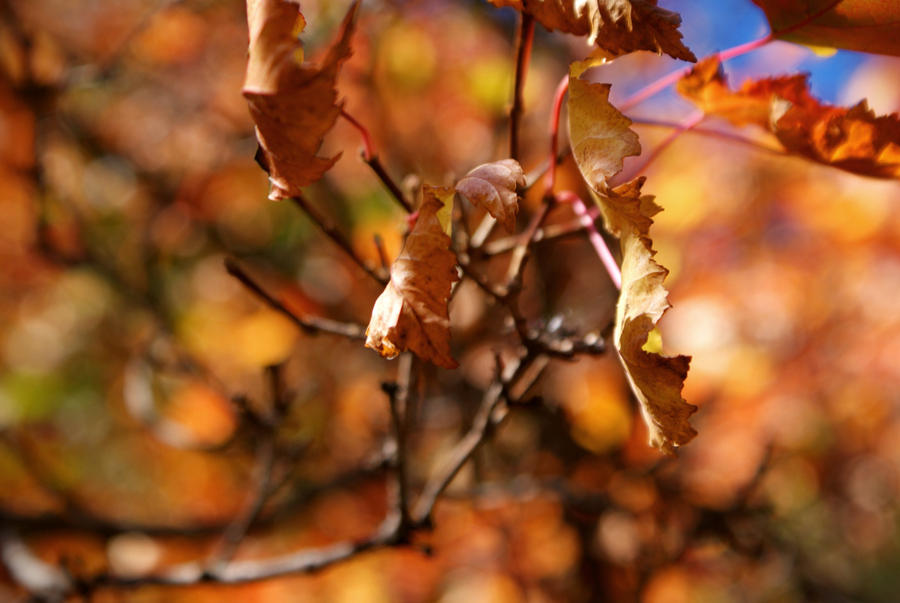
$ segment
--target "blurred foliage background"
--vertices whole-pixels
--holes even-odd
[[[208,554],[245,503],[261,442],[233,400],[255,409],[272,403],[266,367],[280,363],[291,403],[276,436],[275,490],[237,557],[261,557],[371,534],[386,511],[382,448],[389,429],[388,405],[378,385],[397,369],[353,341],[304,334],[226,275],[222,260],[230,255],[296,311],[365,323],[379,290],[292,205],[267,201],[267,177],[253,162],[256,143],[241,90],[246,58],[245,8],[241,0],[15,0],[0,9],[0,527],[22,539],[34,555],[77,576],[107,570],[136,575]],[[642,422],[614,356],[553,364],[534,390],[542,402],[517,408],[437,505],[434,531],[419,538],[432,554],[406,548],[369,553],[314,575],[243,585],[96,591],[97,601],[650,601],[888,601],[900,590],[897,494],[900,487],[900,192],[895,183],[867,179],[717,137],[728,126],[709,119],[703,133],[685,133],[649,167],[646,189],[664,208],[653,229],[661,263],[670,268],[673,309],[662,323],[667,350],[694,355],[684,397],[701,408],[692,420],[700,435],[671,460],[648,448]],[[505,156],[517,13],[477,1],[386,0],[365,3],[340,87],[347,111],[369,127],[382,162],[405,184],[450,182],[477,164]],[[498,311],[468,282],[450,306],[460,370],[429,370],[411,444],[410,478],[418,485],[465,429],[492,374]],[[583,236],[543,243],[528,270],[523,305],[529,317],[599,332],[610,323],[617,296]],[[360,255],[378,262],[374,233],[394,258],[408,222],[358,156],[359,134],[341,119],[327,140],[324,155],[343,150],[342,158],[308,196],[348,234]],[[878,114],[900,110],[899,60],[843,51],[825,57],[803,47],[777,42],[726,65],[732,79],[810,70],[814,94],[845,106],[866,96]],[[525,92],[523,163],[528,170],[545,158],[551,93],[571,60],[585,56],[584,40],[538,30]],[[700,56],[765,34],[764,16],[747,0],[661,4],[682,13],[686,43]],[[593,76],[612,82],[613,103],[679,65],[671,59],[641,52],[616,61]],[[349,3],[304,0],[307,57],[328,41]],[[672,93],[637,106],[633,118],[678,122],[691,108]],[[637,125],[646,156],[672,129]],[[0,564],[0,601],[28,599]],[[577,169],[567,161],[558,176],[566,188],[580,187]],[[739,132],[765,146],[762,134]],[[572,219],[563,208],[553,221]]]

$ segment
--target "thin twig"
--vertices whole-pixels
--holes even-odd
[[[382,268],[385,272],[390,272],[390,262],[384,244],[382,237],[377,233],[373,235],[373,241],[379,256],[379,260]]]
[[[388,281],[387,276],[369,266],[356,252],[350,243],[328,218],[318,210],[304,197],[298,194],[289,199],[305,213],[320,229],[327,236],[339,247],[364,271],[371,277],[382,285],[386,285]]]
[[[32,552],[25,541],[13,529],[5,528],[0,533],[0,560],[14,582],[23,588],[35,598],[30,600],[45,601],[63,601],[65,593],[71,589],[72,585],[70,578],[63,569],[45,562]]]
[[[359,132],[363,142],[362,157],[367,163],[374,155],[370,132],[361,123],[348,113],[342,107],[339,114]]]
[[[565,222],[544,226],[536,231],[532,239],[532,244],[542,243],[561,238],[578,235],[584,230],[583,219],[579,218]],[[484,246],[479,252],[480,257],[491,257],[512,251],[519,243],[519,236],[510,236],[492,241]],[[588,208],[591,221],[596,220],[600,212],[594,208]]]
[[[515,75],[513,94],[513,101],[509,116],[510,138],[510,146],[509,157],[518,161],[520,157],[519,138],[520,121],[523,110],[523,91],[533,43],[535,23],[532,15],[521,11],[517,41]]]
[[[569,76],[565,75],[560,81],[554,94],[553,107],[551,113],[549,125],[550,137],[550,151],[548,155],[548,163],[549,165],[545,181],[545,188],[544,197],[549,197],[552,193],[555,184],[558,150],[558,137],[560,116],[563,102],[569,86]]]
[[[388,396],[392,425],[396,447],[395,469],[397,492],[397,508],[401,525],[405,527],[410,525],[409,506],[409,494],[407,474],[407,425],[405,420],[408,410],[410,390],[415,359],[411,353],[407,352],[400,356],[396,383],[387,385],[393,387],[384,387]]]
[[[622,182],[627,182],[637,177],[643,173],[679,138],[684,134],[697,126],[707,116],[701,111],[695,111],[679,122],[678,127],[657,144],[649,154],[639,165],[619,174],[610,181],[610,186],[614,186]]]
[[[361,340],[365,338],[365,329],[360,325],[352,323],[341,322],[325,318],[308,316],[302,317],[298,316],[267,292],[231,258],[226,258],[225,265],[227,272],[234,277],[269,306],[286,317],[303,330],[309,334],[328,333],[338,335],[352,339]]]
[[[347,120],[360,134],[363,141],[362,158],[365,163],[369,166],[395,199],[407,213],[412,213],[413,209],[412,205],[399,187],[386,171],[375,152],[370,133],[366,127],[343,109],[341,109],[341,116]]]
[[[529,363],[519,360],[515,360],[507,365],[485,392],[478,411],[469,430],[448,455],[440,470],[427,482],[413,512],[413,520],[418,525],[427,525],[430,521],[432,512],[439,497],[478,448],[486,440],[492,421],[492,415],[503,400],[507,385],[516,378]]]
[[[271,481],[275,458],[275,440],[273,434],[265,434],[269,437],[262,438],[258,446],[254,467],[254,486],[248,496],[248,500],[245,511],[226,528],[216,552],[211,556],[208,563],[210,567],[219,567],[230,562],[252,525],[260,515],[271,493]]]
[[[769,146],[742,136],[724,131],[710,128],[695,127],[684,133],[699,135],[744,145],[766,153],[781,157],[790,155],[784,150]],[[678,122],[643,118],[629,117],[634,124],[651,127],[655,127],[679,129],[683,126]]]
[[[266,559],[232,561],[215,568],[207,568],[200,562],[191,562],[178,565],[158,574],[139,576],[123,576],[111,574],[99,574],[81,582],[80,587],[84,591],[105,587],[138,587],[148,585],[186,586],[204,583],[214,583],[233,584],[255,582],[291,574],[311,573],[356,556],[361,553],[397,543],[399,521],[386,521],[371,537],[355,542],[342,542],[323,547],[306,549],[280,556]]]
[[[593,221],[583,200],[572,191],[562,191],[556,195],[560,202],[568,202],[572,204],[573,209],[582,221],[582,224],[588,233],[588,237],[617,290],[622,288],[622,276],[620,268]]]
[[[519,242],[514,249],[507,272],[504,287],[505,291],[517,290],[521,284],[521,277],[528,251],[536,233],[549,213],[555,202],[553,196],[547,196],[544,200],[538,212],[532,217],[531,221],[525,231],[520,235]]]
[[[489,214],[485,214],[481,222],[478,226],[470,239],[469,244],[470,248],[477,249],[481,247],[490,235],[497,223],[497,220]]]
[[[396,182],[391,178],[382,164],[378,156],[376,155],[365,161],[370,167],[379,179],[388,190],[396,202],[408,213],[415,211],[413,206]]]

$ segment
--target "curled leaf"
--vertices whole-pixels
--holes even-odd
[[[667,54],[675,58],[693,62],[697,57],[682,43],[682,36],[678,29],[682,19],[677,13],[658,7],[655,0],[489,0],[498,7],[509,6],[530,14],[549,30],[557,30],[578,35],[588,35],[588,41],[617,56],[640,50],[647,50]]]
[[[619,238],[622,254],[622,288],[617,306],[614,335],[614,343],[649,430],[649,441],[654,446],[668,453],[689,441],[697,434],[688,421],[697,408],[682,399],[681,392],[689,369],[690,357],[681,355],[671,357],[647,350],[647,341],[662,316],[670,306],[663,282],[669,271],[652,259],[655,254],[649,234],[653,216],[661,210],[652,197],[640,193],[643,182],[641,178],[609,191],[598,200],[607,229]]]
[[[249,57],[243,92],[248,102],[260,148],[258,159],[269,174],[271,185],[270,198],[274,200],[291,197],[299,192],[300,188],[318,180],[340,156],[325,158],[317,155],[325,135],[332,127],[340,113],[335,86],[341,65],[350,55],[350,42],[357,3],[351,6],[332,45],[318,65],[304,64],[301,44],[296,37],[306,23],[294,0],[247,0],[248,23],[250,32]]]
[[[900,22],[900,3],[894,1],[844,0],[837,2],[833,0],[752,0],[764,11],[773,31],[790,30],[778,38],[790,41],[805,44],[900,56],[900,37],[897,33]],[[802,23],[806,23],[798,28],[791,27]]]
[[[458,279],[455,255],[449,250],[450,238],[443,230],[438,214],[445,203],[440,199],[453,195],[451,190],[425,186],[423,190],[423,198],[415,225],[409,235],[400,254],[392,266],[390,281],[375,303],[367,332],[366,347],[372,348],[384,357],[391,358],[407,350],[444,368],[456,368],[459,364],[451,357],[448,303],[452,283]]]
[[[577,165],[596,196],[607,230],[620,240],[622,255],[622,289],[617,306],[614,336],[614,344],[648,427],[650,444],[670,453],[697,435],[688,419],[696,409],[680,396],[691,358],[684,356],[669,357],[647,350],[646,345],[660,318],[669,306],[663,282],[668,271],[653,260],[655,254],[649,235],[653,215],[660,210],[651,196],[641,195],[642,178],[611,190],[607,181],[621,170],[625,156],[640,154],[638,136],[629,127],[631,122],[608,102],[609,84],[587,84],[571,76],[568,105],[570,142]]]
[[[678,91],[708,114],[722,117],[739,126],[752,124],[770,131],[788,151],[827,165],[862,175],[883,178],[900,178],[900,119],[897,114],[876,117],[864,101],[850,108],[837,107],[821,103],[810,94],[806,75],[748,81],[739,90],[731,91],[717,59],[711,58],[701,62],[677,84]]]
[[[471,171],[456,184],[455,190],[475,206],[482,206],[510,232],[514,231],[519,199],[516,188],[525,186],[524,172],[520,164],[514,159],[506,159],[480,165]]]
[[[590,84],[576,77],[569,77],[568,115],[569,139],[575,161],[588,184],[597,192],[605,190],[607,180],[620,171],[625,157],[640,154],[641,150],[637,134],[629,128],[632,122],[614,107],[609,101],[610,84]]]

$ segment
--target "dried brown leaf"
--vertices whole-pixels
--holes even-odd
[[[678,29],[682,19],[677,13],[658,7],[656,0],[527,0],[490,0],[496,7],[509,6],[532,15],[549,30],[557,30],[578,35],[589,35],[589,44],[594,44],[618,56],[640,50],[647,50],[667,54],[675,58],[693,62],[697,57],[682,43],[682,36]]]
[[[596,196],[607,229],[620,240],[622,255],[622,289],[617,307],[614,335],[614,344],[632,389],[641,406],[642,414],[648,426],[650,444],[670,453],[697,435],[688,419],[696,409],[680,396],[691,358],[684,356],[670,357],[644,350],[649,335],[669,306],[663,282],[668,271],[652,259],[655,254],[649,235],[653,215],[660,210],[651,196],[641,195],[642,178],[610,190],[608,180],[621,170],[625,156],[640,154],[638,136],[629,129],[630,121],[608,102],[609,84],[587,84],[576,77],[570,77],[569,101],[568,105],[570,140],[577,165]]]
[[[453,198],[451,189],[430,187],[426,185],[423,189],[423,198],[415,225],[407,238],[401,253],[391,267],[391,280],[375,303],[367,332],[366,346],[375,350],[384,357],[393,358],[401,352],[409,350],[418,356],[446,368],[456,368],[459,364],[451,357],[448,303],[452,283],[458,279],[455,256],[450,250],[450,237],[444,232],[438,213],[444,205],[442,199]]]
[[[722,117],[739,126],[753,124],[773,133],[786,150],[824,164],[862,175],[883,178],[900,178],[900,119],[897,114],[876,117],[864,101],[850,108],[837,107],[821,103],[810,94],[806,75],[748,81],[739,90],[731,91],[717,59],[713,57],[701,62],[677,84],[678,91],[708,114]]]
[[[455,186],[456,191],[474,205],[483,207],[511,233],[515,228],[515,221],[519,206],[519,198],[516,187],[525,187],[524,172],[520,164],[514,159],[506,159],[480,165],[470,171]]]
[[[333,43],[317,66],[303,62],[301,45],[296,36],[306,23],[294,0],[247,0],[248,21],[250,33],[249,56],[243,92],[249,104],[260,148],[259,159],[269,174],[272,187],[269,197],[274,200],[291,197],[299,192],[300,188],[318,180],[332,166],[339,156],[324,158],[317,155],[325,135],[332,127],[340,113],[335,86],[341,65],[350,55],[350,41],[358,3],[354,2],[347,14]]]

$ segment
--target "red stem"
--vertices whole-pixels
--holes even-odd
[[[555,183],[555,178],[557,161],[559,124],[562,105],[564,98],[569,86],[569,77],[567,74],[560,82],[554,94],[554,101],[549,126],[551,139],[550,146],[549,167],[546,179],[545,192],[545,196],[551,196]]]
[[[643,162],[637,168],[628,171],[627,175],[621,174],[609,184],[614,187],[617,183],[629,181],[640,175],[674,142],[683,134],[689,131],[699,124],[707,116],[701,111],[695,111],[682,121],[675,125],[674,131],[667,135],[651,152]]]
[[[374,153],[370,133],[362,124],[349,114],[342,108],[341,109],[340,115],[358,130],[362,138],[364,148],[363,152],[364,158],[367,162],[372,160]]]
[[[690,130],[690,132],[704,136],[719,139],[724,141],[738,143],[752,148],[761,151],[778,156],[784,156],[787,154],[784,150],[765,145],[751,139],[724,131],[695,127]],[[672,129],[677,129],[681,128],[681,124],[674,122],[670,122],[663,120],[657,120],[642,118],[630,118],[634,124],[652,127],[658,127]]]
[[[782,29],[773,31],[762,37],[727,49],[714,54],[719,60],[723,62],[750,52],[765,45],[779,37],[792,32],[810,23],[837,6],[842,0],[835,0],[824,8],[806,17],[797,23]],[[619,110],[624,112],[641,102],[651,97],[665,89],[689,73],[693,67],[688,66],[668,74],[642,88],[628,98],[619,106]]]
[[[341,108],[340,115],[359,131],[363,141],[363,159],[369,166],[396,200],[407,213],[411,213],[413,208],[403,192],[390,176],[387,172],[374,152],[370,134],[366,127]]]
[[[621,271],[612,253],[597,229],[590,211],[580,197],[571,191],[562,191],[555,196],[559,202],[567,202],[572,204],[573,209],[587,232],[590,241],[616,288],[621,290],[622,284],[622,276]]]

